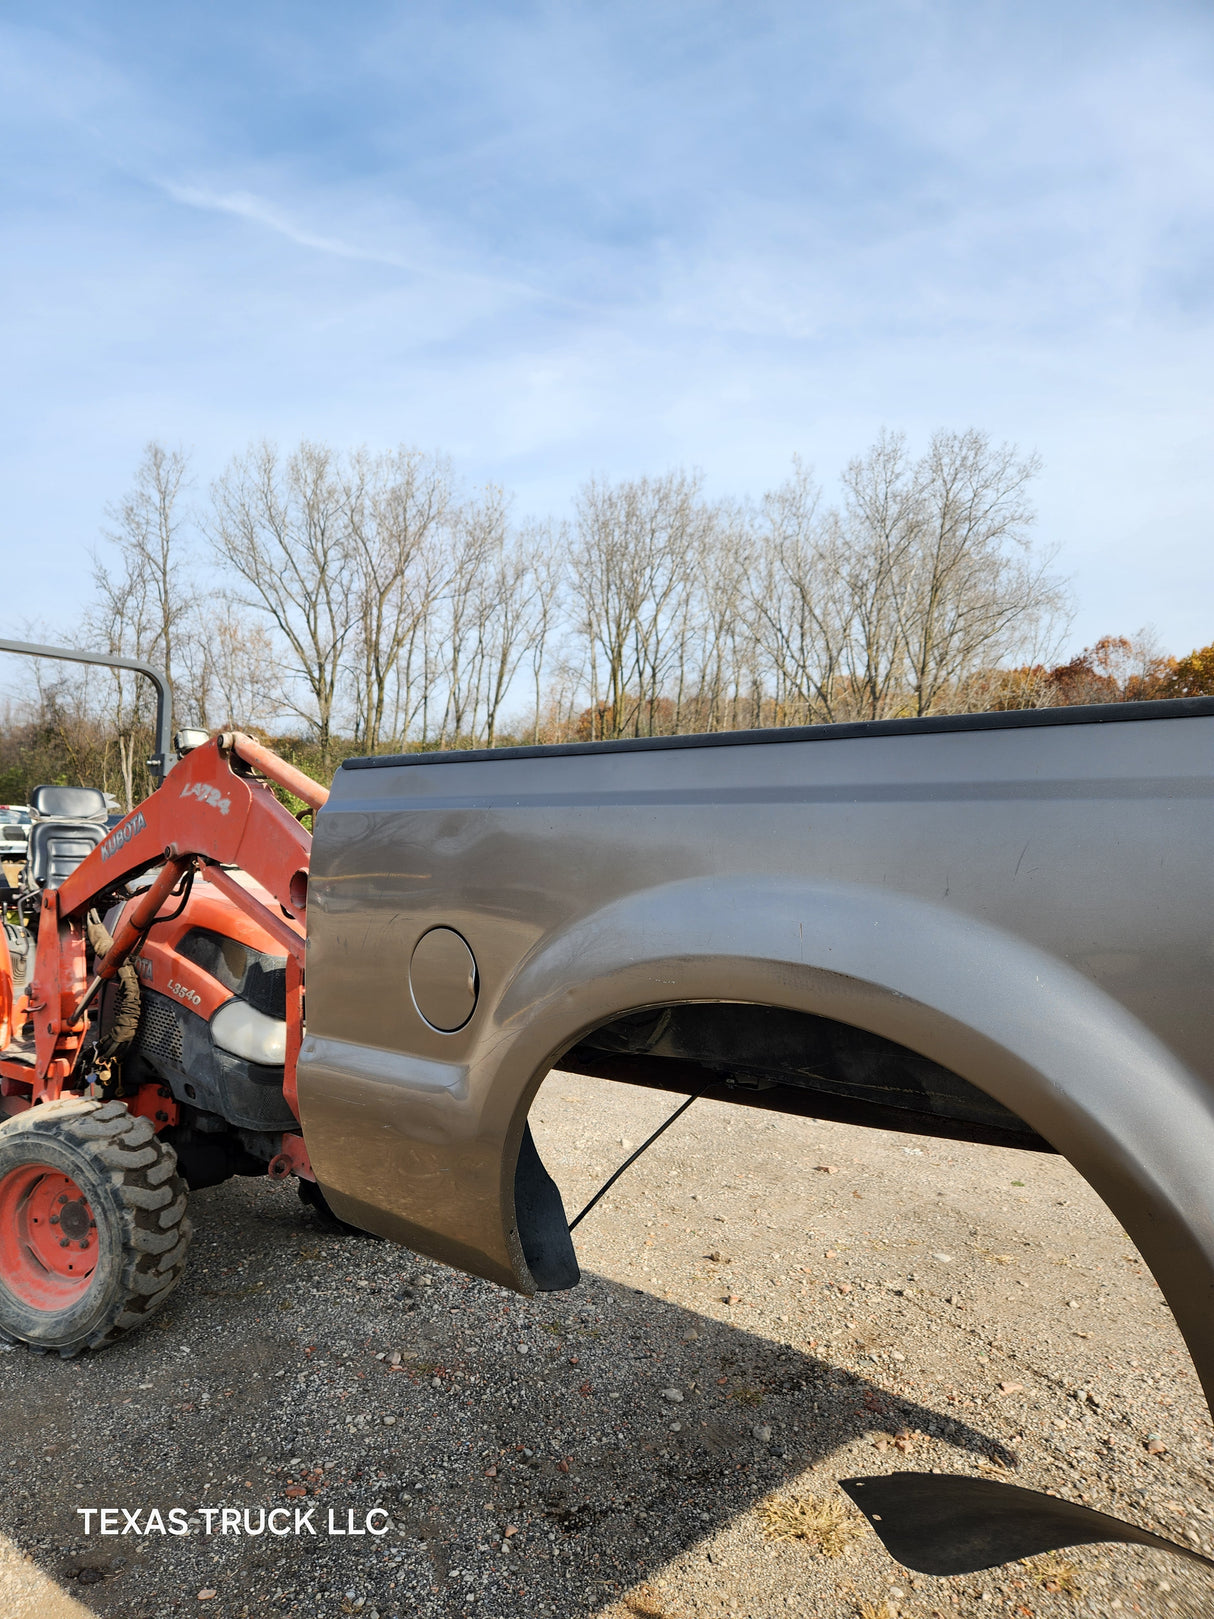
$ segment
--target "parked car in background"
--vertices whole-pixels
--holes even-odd
[[[32,816],[28,805],[2,804],[0,808],[0,865],[23,864],[26,857]]]

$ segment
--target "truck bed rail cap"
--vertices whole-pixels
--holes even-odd
[[[753,729],[661,737],[642,737],[592,742],[436,751],[349,758],[342,762],[341,769],[368,769],[440,763],[466,763],[626,752],[825,741],[963,731],[979,731],[1205,717],[1214,717],[1214,696],[934,716],[795,727]]]

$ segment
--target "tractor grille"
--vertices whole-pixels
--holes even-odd
[[[158,1065],[162,1064],[180,1071],[183,1065],[182,1030],[173,1007],[158,996],[144,992],[140,1018],[134,1048]]]

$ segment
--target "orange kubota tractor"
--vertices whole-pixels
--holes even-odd
[[[186,733],[172,746],[169,685],[154,669],[135,661],[0,640],[0,649],[134,669],[158,687],[156,791],[115,825],[108,825],[104,795],[89,788],[41,786],[31,794],[32,825],[25,873],[4,895],[7,919],[0,940],[0,1104],[8,1118],[0,1129],[0,1337],[69,1356],[108,1344],[152,1315],[180,1280],[190,1237],[186,1193],[237,1174],[297,1175],[303,1198],[327,1214],[300,1132],[294,1079],[303,1015],[303,969],[310,834],[274,794],[272,781],[313,812],[326,801],[326,790],[245,735]]]

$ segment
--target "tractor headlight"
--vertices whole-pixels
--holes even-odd
[[[240,998],[232,998],[215,1013],[210,1022],[211,1035],[215,1045],[232,1054],[248,1061],[267,1066],[281,1066],[285,1063],[286,1043],[286,1022],[265,1015]]]

